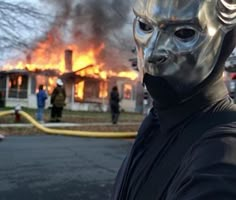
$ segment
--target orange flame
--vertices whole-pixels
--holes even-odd
[[[65,45],[60,42],[53,34],[49,34],[45,40],[37,44],[34,51],[29,54],[26,59],[6,64],[2,69],[5,70],[21,69],[25,69],[29,71],[44,70],[54,70],[62,74],[68,71],[70,69],[66,69],[65,56],[65,50],[71,50],[72,54],[71,61],[71,70],[76,73],[76,75],[84,76],[88,76],[105,80],[109,79],[109,77],[121,77],[128,78],[134,81],[138,76],[137,72],[133,71],[117,72],[112,71],[114,70],[104,70],[105,63],[97,59],[105,47],[104,43],[100,44],[97,48],[91,47],[86,48],[88,49],[82,49],[74,44]],[[37,85],[42,84],[46,84],[47,91],[51,93],[55,85],[55,81],[57,77],[49,77],[45,80],[38,75],[37,81]],[[83,100],[84,96],[84,89],[85,85],[84,82],[80,82],[75,85],[75,97],[79,99],[79,100]],[[108,93],[108,86],[106,82],[101,82],[99,86],[100,90],[99,93],[99,97],[103,98],[107,97]],[[20,84],[22,80],[17,80]],[[58,34],[55,31],[54,35]]]
[[[99,89],[99,98],[104,98],[108,96],[108,86],[107,82],[100,82]]]
[[[98,48],[91,47],[87,49],[81,49],[77,46],[73,44],[65,45],[61,44],[57,44],[58,42],[54,36],[49,34],[46,40],[42,42],[38,43],[34,51],[30,53],[27,57],[27,59],[9,63],[3,66],[3,70],[26,69],[30,71],[41,70],[55,70],[61,73],[61,74],[67,71],[65,64],[65,50],[68,49],[73,52],[72,61],[72,71],[80,71],[76,74],[83,76],[87,76],[98,77],[104,79],[104,80],[111,76],[120,77],[124,77],[129,78],[134,81],[137,77],[137,72],[133,71],[116,73],[116,72],[103,70],[104,63],[97,60],[98,57],[104,49],[105,47],[104,43],[97,47]],[[92,68],[88,69],[82,69],[87,67],[92,65]]]
[[[30,53],[27,57],[27,59],[9,63],[3,66],[3,70],[22,69],[26,69],[30,71],[51,69],[52,70],[57,70],[61,73],[64,73],[66,71],[65,66],[65,49],[69,49],[73,51],[73,61],[72,67],[73,65],[72,71],[76,71],[88,65],[101,66],[104,64],[102,63],[98,63],[97,57],[105,47],[103,43],[97,48],[89,47],[86,49],[81,49],[77,46],[73,44],[65,45],[58,41],[57,42],[57,37],[53,36],[53,34],[48,34],[47,38],[43,41],[37,44],[35,50]]]
[[[84,99],[84,81],[82,81],[76,84],[75,85],[75,98],[79,98],[77,99],[82,100]]]

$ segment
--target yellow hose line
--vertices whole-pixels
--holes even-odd
[[[18,111],[20,115],[24,117],[25,118],[37,128],[42,131],[49,134],[60,135],[75,136],[86,137],[105,138],[132,138],[136,136],[138,134],[135,132],[100,132],[86,131],[72,130],[68,130],[56,129],[48,128],[39,123],[33,118],[30,115],[23,111]],[[0,113],[0,117],[11,114],[15,114],[15,110],[10,110],[8,111],[1,111]]]
[[[14,114],[16,112],[13,110],[10,110],[6,111],[1,111],[0,113],[0,117],[7,115]]]

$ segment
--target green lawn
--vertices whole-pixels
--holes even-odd
[[[94,122],[105,122],[109,124],[110,125],[104,126],[89,126],[79,127],[80,130],[91,131],[137,131],[141,123],[145,116],[143,114],[135,113],[121,112],[119,119],[118,124],[114,125],[111,124],[111,114],[108,112],[90,112],[76,111],[64,110],[63,113],[62,122],[77,123],[84,123],[88,124]],[[28,134],[33,132],[37,132],[37,129],[33,128],[22,128],[16,127],[18,128],[1,128],[1,131],[14,134],[18,133],[23,134]],[[12,114],[10,115],[6,115],[2,117],[0,117],[0,124],[11,123],[15,123],[15,116],[16,115]],[[34,119],[35,117],[36,109],[34,109],[22,108],[22,110],[26,112],[32,116]],[[46,108],[44,118],[45,122],[49,121],[50,119],[50,110]],[[27,120],[22,117],[21,118],[20,123],[29,123]],[[64,129],[78,129],[78,127],[64,127]],[[1,108],[0,112],[4,110],[10,110],[14,108]],[[122,124],[122,122],[130,123],[129,125],[125,124],[127,125]]]
[[[80,123],[95,122],[110,122],[111,120],[111,114],[108,112],[94,112],[78,111],[74,111],[66,110],[67,109],[63,110],[63,116],[62,118],[64,122],[76,122]],[[119,121],[122,122],[141,122],[145,115],[138,113],[121,112],[120,115]],[[2,118],[0,118],[0,123],[6,122],[10,123],[14,122],[14,117],[12,116],[5,116]],[[34,119],[35,117],[36,109],[22,108],[22,110],[26,112],[32,116]],[[44,116],[45,120],[46,121],[50,119],[50,110],[45,108],[45,112]],[[2,110],[10,110],[15,108],[1,108],[0,113],[1,111]]]

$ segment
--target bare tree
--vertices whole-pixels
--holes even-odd
[[[30,47],[33,38],[40,37],[43,33],[46,28],[47,30],[47,24],[49,24],[49,16],[41,12],[38,8],[27,3],[12,3],[5,1],[0,0],[0,48],[1,52],[16,50],[23,51]]]

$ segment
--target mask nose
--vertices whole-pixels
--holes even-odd
[[[153,54],[148,58],[148,62],[152,64],[162,64],[166,62],[168,58],[168,52],[164,50],[162,51],[160,51],[156,53],[155,54],[154,56]]]

